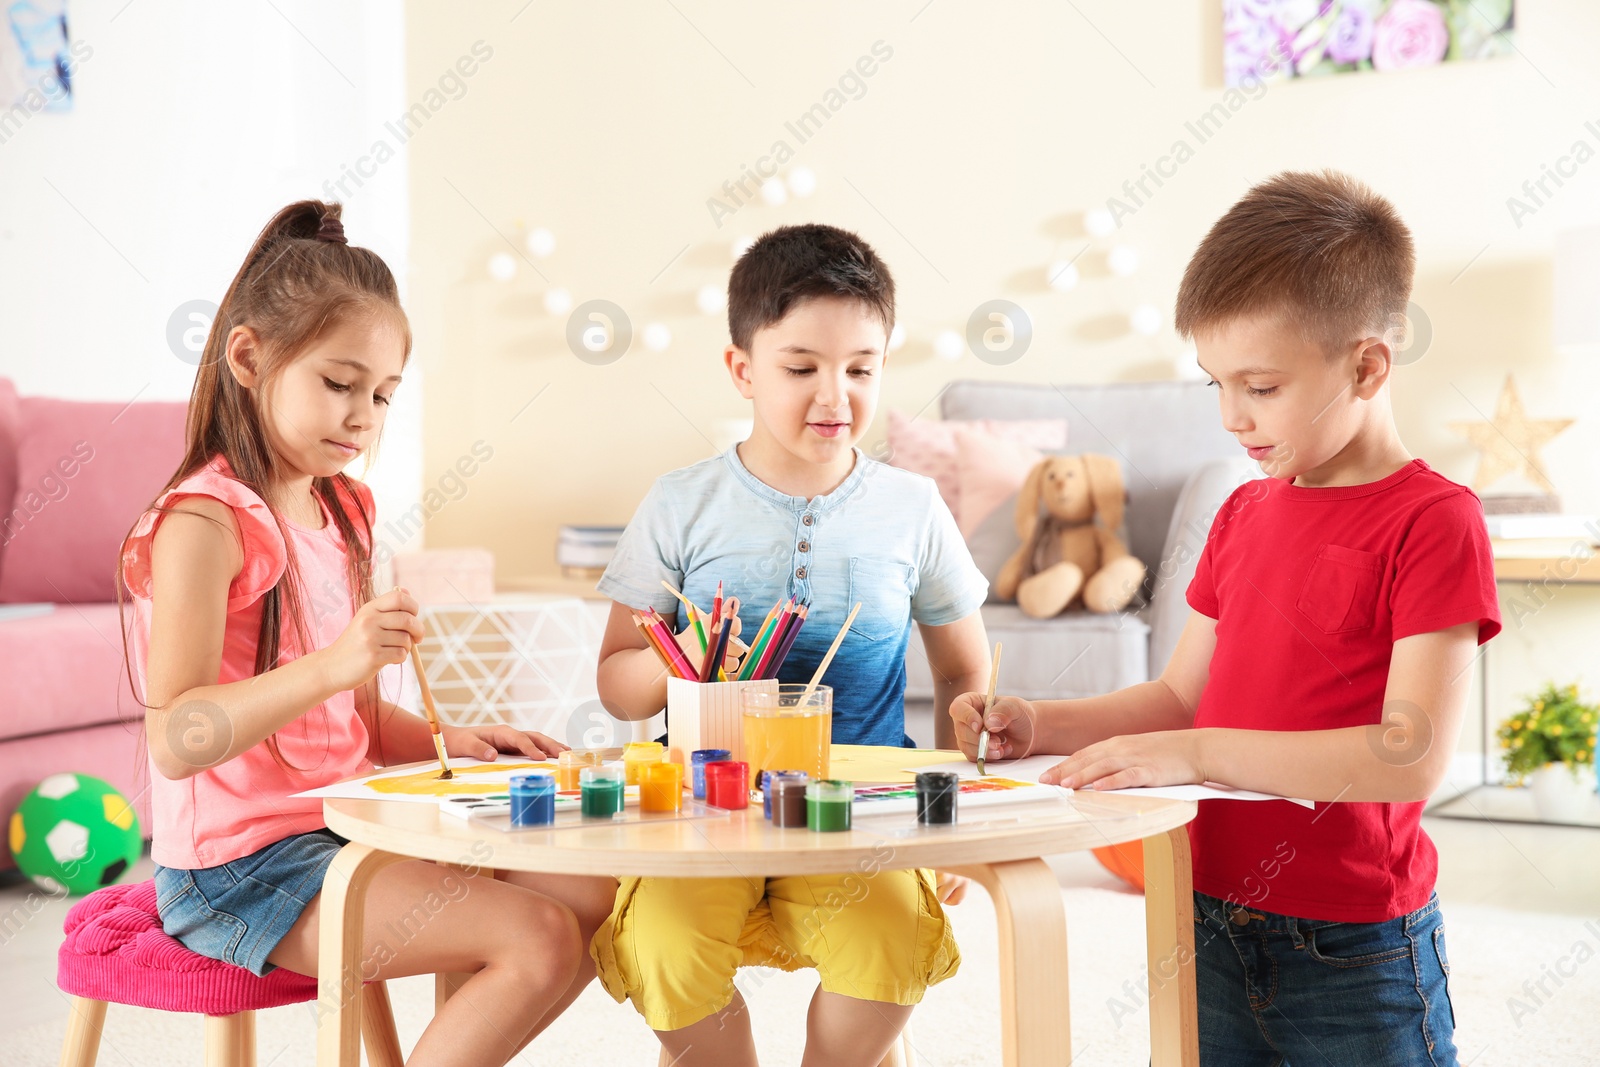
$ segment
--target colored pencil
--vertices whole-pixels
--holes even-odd
[[[794,615],[790,607],[786,605],[775,620],[773,628],[762,651],[752,678],[765,679],[770,677],[769,670]]]
[[[783,602],[780,601],[766,619],[753,642],[740,671],[740,680],[746,680],[757,677],[756,669],[759,665],[773,631],[782,612]]]
[[[718,626],[720,626],[722,616],[723,594],[723,582],[719,579],[713,601],[712,618],[712,631],[715,632]]]
[[[800,707],[806,707],[820,682],[849,629],[860,611],[861,603],[857,602],[852,609],[816,670],[799,702]]]
[[[719,629],[717,641],[702,667],[700,681],[709,683],[713,671],[720,671],[727,650],[733,619],[729,618],[723,620]]]
[[[779,669],[786,660],[808,615],[808,605],[801,605],[796,614],[778,650],[775,662],[770,671],[768,677],[776,677]]]
[[[701,649],[705,649],[707,645],[706,633],[700,624],[699,617],[702,613],[695,606],[682,592],[663,579],[660,583],[679,600],[684,604],[687,610],[687,618],[688,624],[694,627]]]
[[[775,678],[791,647],[799,628],[803,624],[806,608],[791,603],[780,616],[779,624],[769,640],[766,651],[756,673],[756,678],[767,679]]]
[[[658,656],[669,675],[676,677],[678,673],[670,657],[661,645],[652,629],[637,613],[633,619],[634,623],[647,643],[648,647]]]
[[[687,679],[693,679],[698,676],[687,657],[677,643],[670,627],[658,612],[651,608],[648,612],[647,619],[656,633],[657,638],[663,645],[676,669],[677,676]]]

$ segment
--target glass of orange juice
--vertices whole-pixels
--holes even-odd
[[[741,694],[743,753],[751,772],[751,788],[755,788],[761,770],[797,770],[806,772],[815,780],[828,779],[831,735],[832,691],[830,686],[818,685],[805,700],[806,684],[781,684],[774,693],[769,689],[746,689]]]

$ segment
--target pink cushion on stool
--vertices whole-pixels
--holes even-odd
[[[157,911],[154,881],[117,885],[95,891],[71,909],[64,923],[65,939],[58,953],[58,986],[64,993],[101,1001],[162,1010],[224,1015],[314,1000],[317,995],[317,979],[279,968],[260,978],[247,969],[195,954],[164,932]]]

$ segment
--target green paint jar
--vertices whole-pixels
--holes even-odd
[[[581,812],[584,817],[610,818],[624,810],[624,772],[620,767],[584,767],[580,774],[580,796]]]
[[[851,815],[854,792],[852,782],[837,780],[823,780],[807,784],[805,791],[807,825],[812,831],[827,832],[848,831],[851,827]]]

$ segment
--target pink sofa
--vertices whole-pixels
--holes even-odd
[[[48,774],[73,770],[105,779],[133,800],[146,836],[149,832],[148,769],[141,713],[124,675],[123,640],[113,584],[119,544],[131,525],[174,471],[182,456],[185,403],[85,402],[18,396],[11,382],[0,377],[0,818],[7,818],[30,789]],[[0,866],[11,866],[8,850],[0,853]]]

